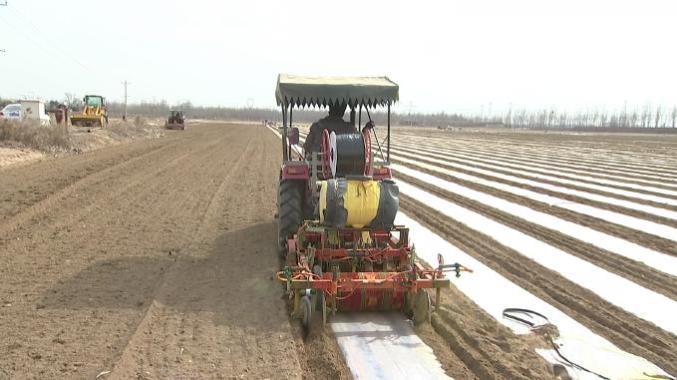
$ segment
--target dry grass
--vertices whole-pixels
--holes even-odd
[[[110,124],[105,128],[66,127],[57,125],[47,126],[41,126],[37,123],[30,121],[17,122],[4,120],[0,121],[0,145],[17,148],[27,148],[48,153],[77,152],[87,151],[109,145],[140,138],[156,138],[162,136],[164,131],[159,127],[149,125],[145,119],[136,117],[132,122],[124,122],[120,120],[111,120]]]
[[[19,145],[25,147],[47,152],[53,152],[68,151],[72,144],[72,140],[67,129],[60,126],[40,126],[38,122],[28,121],[17,122],[13,121],[4,120],[0,122],[0,143],[6,143],[10,145]]]
[[[144,127],[147,127],[145,120],[137,116],[132,122],[128,121],[116,120],[111,120],[107,128],[112,134],[121,137],[136,137],[140,132],[144,130]]]
[[[113,138],[152,138],[162,136],[162,129],[156,126],[151,126],[145,118],[136,117],[131,121],[112,120],[106,129]]]

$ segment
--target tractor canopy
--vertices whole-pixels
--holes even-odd
[[[399,86],[387,77],[336,77],[300,76],[285,74],[279,74],[275,93],[277,104],[283,106],[292,105],[300,108],[307,107],[324,107],[334,103],[345,103],[352,107],[360,105],[371,107],[390,105],[399,100]]]

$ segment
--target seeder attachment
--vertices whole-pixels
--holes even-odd
[[[313,312],[320,311],[323,324],[327,322],[327,317],[335,312],[401,310],[417,324],[430,319],[431,301],[426,289],[436,289],[438,304],[440,289],[451,286],[444,273],[453,269],[458,275],[468,269],[458,264],[445,265],[441,263],[436,269],[427,269],[416,259],[415,250],[408,244],[408,229],[397,225],[390,231],[373,231],[357,228],[333,229],[311,222],[306,222],[288,243],[287,266],[277,274],[278,280],[286,284],[288,294],[293,301],[293,315],[300,318],[305,326],[309,326]]]

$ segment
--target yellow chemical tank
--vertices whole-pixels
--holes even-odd
[[[395,183],[391,181],[377,181],[370,179],[351,179],[339,178],[320,182],[320,195],[319,206],[320,222],[325,225],[340,228],[347,227],[358,228],[369,227],[381,229],[388,229],[392,228],[399,204],[398,196],[399,192]]]

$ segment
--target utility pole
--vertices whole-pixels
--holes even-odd
[[[252,116],[252,111],[254,104],[254,99],[252,98],[248,98],[246,102],[247,110],[248,108],[247,117],[247,121],[250,122],[251,122]]]
[[[416,107],[415,107],[413,102],[411,100],[408,104],[408,117],[410,126],[413,126],[414,124],[413,115],[412,117],[413,111]]]
[[[121,83],[124,85],[124,108],[123,121],[126,121],[127,119],[127,109],[128,97],[128,93],[127,89],[128,89],[129,82],[125,80],[125,81]]]

